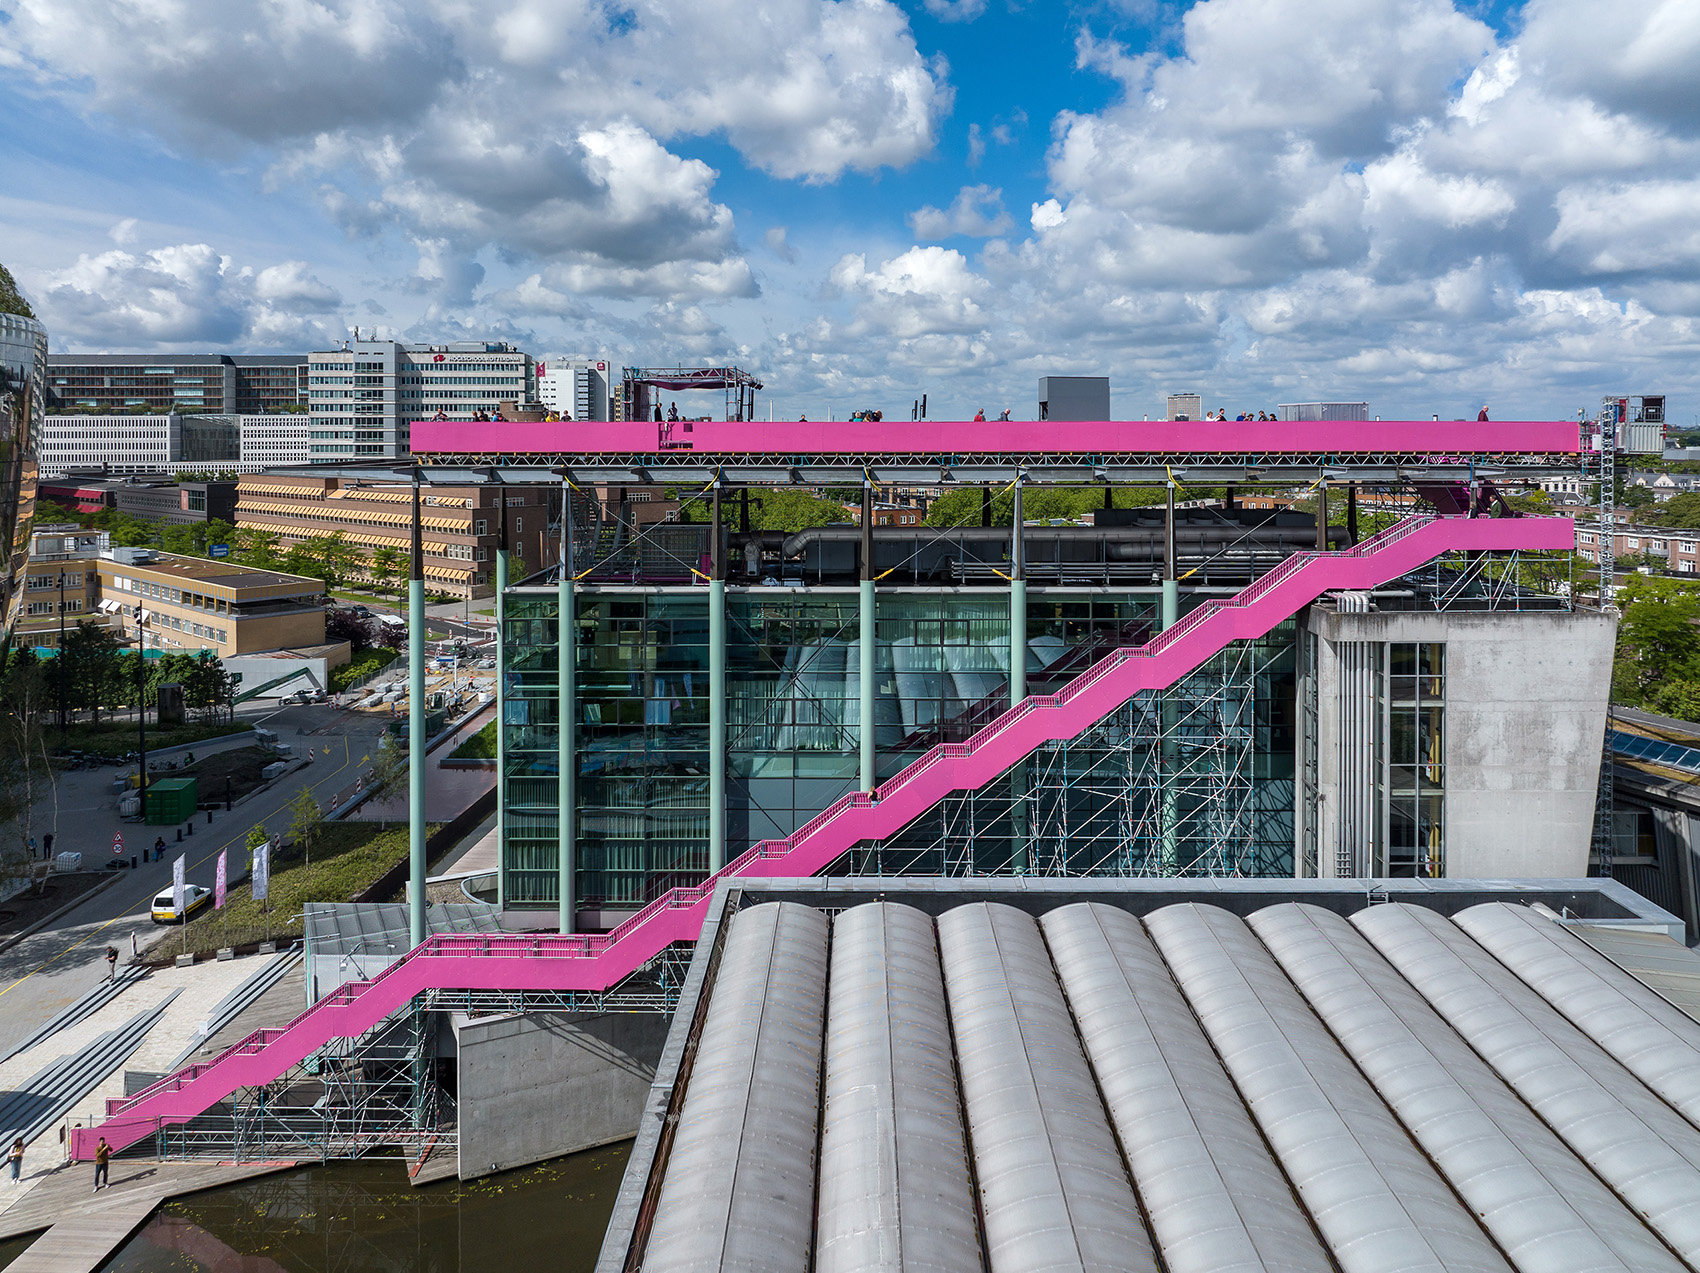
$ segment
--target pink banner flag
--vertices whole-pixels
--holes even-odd
[[[221,850],[217,858],[215,878],[215,909],[223,907],[225,903],[227,882],[227,850]]]

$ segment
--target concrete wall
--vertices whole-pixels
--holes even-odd
[[[1387,613],[1341,614],[1319,606],[1308,611],[1306,624],[1319,635],[1319,758],[1324,798],[1318,856],[1326,876],[1335,850],[1330,802],[1339,800],[1337,657],[1333,647],[1344,641],[1446,643],[1445,775],[1445,872],[1451,878],[1578,877],[1586,875],[1616,629],[1615,617],[1597,612]]]
[[[468,1179],[635,1136],[671,1019],[664,1014],[632,1012],[596,1016],[541,1014],[466,1021],[457,1025],[460,1178]]]

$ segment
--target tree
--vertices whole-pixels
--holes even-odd
[[[287,808],[291,819],[288,830],[288,835],[292,842],[302,847],[306,862],[310,864],[312,846],[322,832],[324,821],[323,812],[309,785],[303,784]]]
[[[377,549],[372,555],[369,574],[375,589],[380,592],[395,592],[398,577],[402,572],[404,558],[394,547],[385,546]]]
[[[283,556],[279,534],[250,527],[241,527],[235,532],[236,554],[241,563],[261,569],[280,569]]]
[[[1675,495],[1664,503],[1643,513],[1637,520],[1645,524],[1676,529],[1700,529],[1700,494],[1684,493]]]
[[[382,738],[371,759],[371,765],[365,779],[365,789],[369,799],[382,806],[403,797],[408,792],[410,773],[409,758],[401,746],[387,735]],[[382,829],[387,829],[387,817],[382,821]]]
[[[350,609],[327,607],[325,629],[327,641],[333,642],[347,640],[350,644],[352,654],[357,655],[374,645],[372,628],[378,626],[359,616]]]
[[[85,620],[79,620],[73,629],[67,631],[63,648],[58,657],[65,659],[64,671],[68,702],[73,709],[92,711],[95,724],[99,722],[101,707],[115,705],[124,666],[119,656],[119,639],[111,629],[97,626]]]
[[[1675,579],[1633,575],[1618,593],[1623,615],[1619,626],[1617,666],[1614,672],[1614,695],[1628,706],[1640,706],[1685,719],[1700,719],[1700,626],[1700,592]]]
[[[4,266],[0,264],[0,313],[11,314],[31,319],[35,317],[33,310],[29,304],[23,297],[12,275]]]
[[[32,868],[28,844],[34,833],[34,816],[44,784],[57,797],[56,781],[48,757],[46,740],[52,718],[51,705],[57,690],[36,659],[10,659],[0,686],[0,883],[8,883],[29,873]]]

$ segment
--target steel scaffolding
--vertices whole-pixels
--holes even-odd
[[[1271,824],[1277,807],[1291,817],[1292,779],[1256,774],[1258,734],[1271,705],[1267,674],[1272,663],[1292,649],[1291,633],[1278,640],[1235,642],[1167,691],[1143,692],[1077,738],[1052,742],[976,791],[955,794],[897,835],[847,855],[849,874],[1041,875],[1138,877],[1291,875],[1292,827]]]

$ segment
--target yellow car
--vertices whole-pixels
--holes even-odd
[[[211,891],[202,886],[187,884],[184,890],[184,914],[180,915],[176,909],[173,890],[168,888],[156,895],[151,904],[151,917],[156,924],[166,924],[181,922],[212,901]]]

